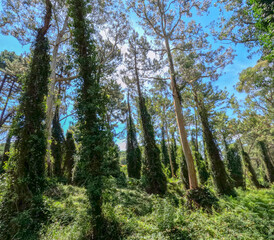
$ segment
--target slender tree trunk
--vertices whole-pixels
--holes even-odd
[[[47,115],[46,122],[47,142],[47,150],[46,159],[48,170],[48,175],[51,176],[53,171],[51,159],[51,144],[50,144],[52,136],[52,132],[51,130],[52,126],[52,122],[54,114],[55,91],[56,79],[56,75],[57,59],[59,47],[62,39],[64,35],[67,28],[69,18],[67,14],[62,30],[58,33],[56,41],[53,49],[51,67],[51,71],[49,87],[49,92],[47,100]]]
[[[173,61],[173,59],[170,48],[168,39],[166,36],[165,40],[166,50],[168,55],[169,65],[171,84],[171,88],[173,95],[175,111],[177,123],[179,130],[179,132],[184,154],[186,158],[187,165],[189,178],[189,185],[190,189],[194,189],[198,188],[198,184],[196,172],[193,158],[189,144],[187,138],[187,133],[185,127],[185,120],[182,112],[182,108],[179,96],[177,89],[175,75],[175,71]]]

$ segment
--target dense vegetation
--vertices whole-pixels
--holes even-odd
[[[272,239],[274,232],[274,187],[274,126],[273,35],[274,29],[273,2],[260,0],[230,1],[130,0],[125,1],[69,0],[22,1],[11,0],[2,2],[0,18],[1,36],[15,37],[21,44],[31,46],[27,53],[19,55],[6,49],[0,53],[0,240],[59,240],[164,239]],[[250,53],[249,57],[257,58],[257,63],[237,66],[236,53],[241,54],[238,50]],[[224,71],[228,70],[229,64],[240,71],[224,84]]]

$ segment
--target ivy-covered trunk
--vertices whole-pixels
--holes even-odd
[[[241,143],[241,141],[239,141],[239,143],[241,151],[241,156],[245,166],[248,170],[250,174],[248,174],[248,175],[256,188],[263,188],[263,187],[259,182],[257,178],[256,172],[255,171],[252,165],[251,160],[247,152],[245,152]]]
[[[145,157],[144,161],[143,172],[146,182],[146,189],[148,193],[160,194],[164,194],[167,189],[167,180],[162,168],[160,157],[160,152],[156,144],[153,126],[151,121],[151,117],[148,112],[145,104],[145,100],[142,95],[137,67],[136,56],[135,59],[135,74],[139,99],[139,111],[140,111],[142,127],[144,139],[144,147]]]
[[[76,147],[75,142],[73,136],[73,132],[70,130],[68,130],[66,135],[65,146],[64,166],[63,171],[67,178],[69,183],[72,183],[72,172],[74,165],[75,161],[74,159],[76,152]]]
[[[237,146],[232,145],[228,146],[226,142],[225,144],[226,148],[226,153],[227,167],[231,178],[235,187],[240,187],[245,188],[245,184],[243,170],[241,158],[238,152],[238,150]]]
[[[44,218],[43,207],[43,200],[42,196],[45,186],[45,166],[46,144],[47,143],[45,131],[46,108],[45,100],[48,93],[48,83],[50,71],[50,67],[49,44],[46,35],[50,26],[52,3],[48,0],[46,2],[46,13],[44,21],[44,26],[38,30],[33,49],[33,53],[28,74],[26,76],[22,94],[20,100],[20,105],[12,127],[12,134],[16,139],[14,147],[14,153],[10,160],[12,162],[11,167],[14,167],[11,172],[9,188],[3,200],[0,215],[0,239],[17,239],[26,239],[35,238],[41,222]],[[25,221],[17,221],[21,218],[25,218]]]
[[[210,165],[213,179],[219,194],[222,194],[235,196],[237,194],[236,193],[229,179],[227,172],[226,172],[224,163],[221,158],[219,150],[216,143],[211,129],[209,123],[208,118],[208,114],[204,105],[203,102],[199,101],[196,95],[195,100],[198,108],[198,112],[201,120],[208,155],[210,161]]]
[[[54,161],[53,167],[54,173],[54,177],[55,175],[58,179],[59,178],[62,176],[62,168],[61,170],[63,159],[63,151],[64,137],[63,132],[59,119],[59,106],[57,105],[56,107],[54,116],[52,124],[52,137],[51,150]]]
[[[106,233],[104,227],[105,222],[103,217],[102,210],[103,175],[106,174],[102,168],[107,160],[107,153],[111,146],[112,139],[106,124],[106,109],[107,101],[106,97],[102,92],[99,82],[100,78],[100,66],[98,62],[96,48],[92,33],[93,35],[92,23],[88,21],[87,13],[88,9],[87,0],[69,0],[69,13],[72,19],[73,47],[77,57],[76,61],[79,67],[78,92],[76,110],[77,111],[80,134],[79,138],[81,143],[80,158],[78,164],[80,176],[84,180],[91,209],[92,239],[102,239]]]
[[[205,161],[199,151],[199,150],[198,146],[193,137],[192,138],[192,151],[195,158],[196,163],[198,171],[200,183],[203,185],[206,183],[210,176],[207,170],[207,169]]]
[[[182,158],[181,156],[180,167],[180,176],[184,186],[186,190],[189,189],[189,179],[188,174],[187,165],[185,157],[183,150],[181,150]]]
[[[267,172],[267,177],[269,181],[269,182],[273,183],[274,181],[274,166],[272,162],[271,161],[268,150],[266,146],[266,145],[265,141],[259,141],[258,144],[259,147],[261,152],[261,157],[265,165]]]
[[[137,139],[135,126],[131,115],[131,111],[129,101],[129,96],[128,98],[128,109],[127,128],[127,144],[126,157],[127,165],[128,177],[137,178],[135,179],[140,179],[141,175],[141,153],[140,149],[138,145]]]

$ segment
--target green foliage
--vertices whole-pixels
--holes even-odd
[[[185,156],[183,152],[182,147],[180,151],[181,152],[180,165],[180,176],[182,181],[185,188],[185,189],[189,189],[189,181],[187,165]]]
[[[248,175],[251,180],[251,181],[256,188],[263,188],[264,186],[260,183],[259,182],[256,173],[252,164],[251,161],[249,154],[244,150],[242,146],[241,147],[241,155],[242,161],[243,161],[245,166],[249,173],[248,174]]]
[[[63,151],[64,137],[63,132],[59,119],[59,106],[57,106],[55,110],[54,119],[53,117],[52,126],[52,138],[51,149],[52,155],[54,159],[54,175],[58,178],[60,178],[62,175],[62,168],[61,170],[63,159]]]
[[[258,31],[258,38],[265,51],[265,58],[269,59],[270,61],[273,60],[274,56],[273,44],[274,32],[274,23],[273,6],[273,1],[269,0],[250,0],[249,2],[251,5],[252,9],[251,14],[255,16],[256,21],[255,26]]]
[[[126,157],[127,167],[128,177],[140,179],[141,175],[141,153],[140,148],[139,148],[137,139],[135,126],[131,115],[130,108],[129,109],[129,115],[127,121],[127,144]]]
[[[232,185],[230,181],[223,162],[221,159],[220,153],[217,144],[216,140],[214,137],[212,129],[210,125],[209,120],[208,113],[203,102],[202,102],[196,98],[196,100],[198,107],[198,112],[202,123],[204,138],[209,159],[210,159],[210,163],[211,171],[214,182],[215,185],[219,194],[224,195],[228,195],[235,196],[236,194]]]
[[[166,166],[164,167],[169,167],[170,169],[170,164],[169,160],[168,151],[166,144],[165,137],[164,127],[162,127],[161,132],[162,132],[161,145],[161,159],[162,163]]]
[[[75,142],[73,135],[73,131],[69,130],[68,130],[66,135],[66,139],[64,145],[65,156],[64,157],[64,172],[67,178],[69,183],[73,182],[72,181],[72,173],[75,162],[76,147]]]
[[[192,150],[196,163],[198,171],[199,179],[201,184],[204,185],[208,180],[210,176],[208,171],[207,168],[205,161],[202,156],[200,152],[199,151],[197,144],[195,142],[194,138],[192,138]]]
[[[174,175],[176,176],[178,168],[177,159],[177,148],[176,141],[173,133],[173,137],[171,141],[171,158],[173,167]]]
[[[261,157],[263,161],[265,164],[267,175],[267,177],[270,183],[274,182],[274,166],[270,158],[270,157],[265,141],[258,141],[258,145],[260,149],[261,153]]]
[[[240,155],[239,156],[237,145],[235,144],[236,145],[231,145],[229,146],[226,154],[227,154],[226,158],[227,162],[227,166],[229,173],[230,176],[233,181],[234,186],[236,187],[240,187],[244,188],[245,186],[245,182],[244,178],[243,171],[242,163]]]
[[[87,13],[89,9],[86,0],[69,0],[69,13],[73,21],[72,25],[73,39],[73,46],[76,56],[76,62],[79,67],[78,93],[76,109],[78,117],[80,134],[79,140],[81,145],[80,154],[80,158],[77,165],[85,184],[91,208],[90,212],[92,217],[92,237],[98,239],[104,239],[105,232],[103,226],[104,221],[102,213],[102,194],[104,186],[103,179],[103,175],[108,174],[103,167],[112,166],[113,161],[117,162],[115,169],[120,169],[116,167],[118,163],[118,157],[113,156],[117,151],[115,146],[112,142],[112,136],[105,121],[107,100],[106,96],[102,93],[102,89],[100,85],[100,73],[101,67],[98,62],[97,57],[95,42],[93,38],[93,33],[92,24],[88,22]]]
[[[10,154],[11,143],[11,139],[12,137],[10,131],[7,136],[6,143],[5,143],[3,151],[3,155],[1,155],[0,164],[0,174],[4,172],[4,169],[5,165],[8,161]]]
[[[188,198],[187,204],[190,208],[191,209],[197,209],[202,208],[207,211],[210,212],[212,212],[212,208],[218,208],[218,199],[209,189],[203,188],[197,188],[199,189],[194,189],[188,190],[187,195],[187,200]]]
[[[142,121],[142,126],[144,138],[144,154],[145,156],[143,170],[143,174],[145,181],[146,188],[148,193],[162,194],[166,193],[167,183],[166,177],[163,171],[162,166],[160,159],[160,152],[156,144],[153,125],[152,126],[151,117],[147,110],[145,103],[145,99],[141,96],[139,99],[140,112]]]
[[[218,211],[212,210],[211,214],[203,210],[190,210],[186,204],[187,198],[173,191],[181,187],[176,184],[169,186],[168,194],[163,197],[148,194],[140,188],[139,180],[130,179],[131,183],[128,182],[128,188],[118,188],[115,184],[115,180],[109,182],[106,190],[102,210],[108,222],[116,222],[115,229],[110,227],[114,225],[105,225],[105,229],[114,235],[108,239],[123,239],[127,240],[152,239],[161,239],[165,240],[172,239],[176,240],[187,239],[240,239],[244,240],[249,239],[271,239],[273,232],[272,224],[274,211],[272,201],[274,192],[274,188],[267,190],[237,191],[238,195],[236,198],[226,197],[220,198]],[[49,239],[54,240],[68,240],[89,239],[90,217],[87,213],[87,209],[89,204],[85,189],[71,186],[65,186],[58,184],[50,187],[45,194],[45,200],[47,204],[50,217],[48,223],[44,225],[39,237],[43,240]],[[181,204],[177,204],[174,197],[180,198]],[[119,228],[119,237],[116,235]]]

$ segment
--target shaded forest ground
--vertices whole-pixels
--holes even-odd
[[[209,214],[201,210],[190,211],[186,206],[185,192],[180,190],[183,188],[179,182],[170,182],[168,186],[168,192],[163,198],[153,195],[148,195],[141,187],[139,182],[133,179],[127,180],[127,187],[118,187],[114,178],[108,181],[108,191],[105,192],[105,202],[103,206],[104,213],[110,224],[105,228],[109,233],[111,239],[175,239],[268,239],[273,239],[274,207],[274,188],[260,190],[250,189],[246,191],[237,190],[238,198],[221,197],[219,202],[220,208]],[[51,181],[44,195],[44,199],[46,204],[48,219],[44,224],[39,235],[41,240],[86,240],[90,230],[90,216],[88,212],[89,205],[84,188],[69,185],[65,185]],[[1,179],[0,190],[0,202],[4,192],[4,179]]]

